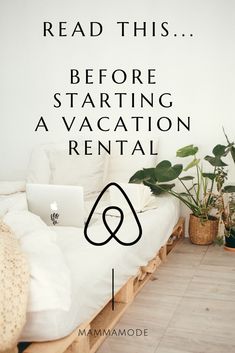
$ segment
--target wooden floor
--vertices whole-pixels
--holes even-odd
[[[132,337],[108,337],[97,353],[205,353],[235,353],[235,253],[225,252],[222,247],[210,246],[199,246],[193,245],[185,238],[167,258],[167,262],[160,266],[154,275],[154,279],[147,284],[137,296],[116,327],[116,329],[132,328],[148,329],[148,336]]]

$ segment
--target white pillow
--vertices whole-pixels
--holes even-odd
[[[119,185],[126,194],[128,197],[130,201],[136,212],[140,212],[144,210],[152,199],[152,194],[150,188],[142,184],[120,183],[119,184]],[[113,205],[117,206],[123,210],[121,211],[125,211],[125,214],[132,212],[129,205],[124,198],[124,197],[120,190],[116,187],[112,186],[110,189],[110,199],[111,205]]]
[[[14,194],[20,192],[24,192],[25,190],[25,181],[0,181],[0,195],[9,195]]]
[[[76,155],[68,156],[68,146],[63,142],[61,143],[54,143],[42,145],[35,148],[32,153],[29,166],[27,180],[28,183],[70,185],[80,185],[84,187],[85,197],[91,194],[100,192],[103,186],[104,174],[106,160],[104,155]]]
[[[131,155],[133,148],[135,147],[136,141],[129,140],[128,145],[125,146],[125,155],[120,155],[118,146],[114,144],[113,147],[112,153],[109,157],[108,164],[107,173],[105,176],[105,185],[111,182],[115,182],[128,183],[131,176],[137,171],[143,168],[148,168],[156,166],[157,162],[157,155],[149,155],[149,140],[140,140],[141,146],[142,146],[146,154],[144,155],[137,151],[134,155]],[[157,141],[154,141],[154,152],[157,152],[157,148],[158,144]]]
[[[85,197],[93,193],[97,193],[101,191],[103,186],[103,176],[104,172],[105,160],[104,155],[68,155],[67,150],[51,150],[47,152],[49,159],[50,169],[51,173],[50,178],[50,184],[76,185],[83,185]]]
[[[47,157],[45,146],[47,145],[42,145],[34,148],[32,152],[28,169],[27,179],[27,183],[35,183],[48,184],[50,180],[50,169],[48,155]]]

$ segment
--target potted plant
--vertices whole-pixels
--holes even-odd
[[[225,233],[224,231],[225,239],[225,249],[231,251],[235,252],[235,197],[234,190],[229,190],[234,192],[229,193],[227,202],[223,210],[222,217],[223,222],[225,227],[224,226]],[[235,185],[234,188],[235,189]]]
[[[217,177],[216,181],[218,194],[214,196],[215,208],[216,206],[218,216],[223,229],[222,235],[217,233],[216,242],[219,245],[225,244],[225,249],[231,251],[235,251],[235,185],[227,185],[223,187],[223,183],[220,182],[220,176],[222,172],[227,178],[227,173],[222,169],[221,172]],[[226,134],[224,133],[228,144],[231,148],[230,147],[230,152],[234,163],[235,161],[235,149],[233,143],[230,142]]]
[[[205,172],[201,160],[197,157],[198,147],[191,145],[185,146],[177,151],[176,156],[181,158],[192,157],[192,160],[185,166],[178,164],[172,165],[171,161],[165,160],[161,161],[155,168],[149,168],[137,171],[130,179],[130,183],[142,183],[150,188],[153,194],[158,195],[166,192],[181,200],[191,211],[189,226],[189,234],[190,238],[193,243],[202,245],[211,244],[217,235],[219,218],[217,214],[212,213],[218,203],[219,196],[225,181],[227,177],[227,173],[225,169],[227,166],[223,159],[230,153],[235,161],[235,150],[234,143],[230,143],[227,139],[227,145],[216,145],[213,149],[212,156],[207,155],[203,158],[209,163],[211,168],[210,172]],[[183,190],[179,191],[175,188],[176,184],[171,182],[176,181],[182,186]],[[195,171],[187,175],[188,170]]]
[[[221,191],[221,193],[216,202],[221,225],[222,225],[222,235],[220,234],[217,235],[216,242],[219,245],[224,245],[225,250],[234,251],[235,253],[235,185],[230,185],[224,187]]]

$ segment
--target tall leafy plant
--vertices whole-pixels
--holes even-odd
[[[198,147],[193,145],[189,145],[182,148],[176,152],[176,156],[181,158],[192,157],[191,161],[184,167],[183,163],[172,165],[171,161],[165,160],[161,161],[155,168],[150,168],[139,170],[131,177],[129,182],[134,183],[142,183],[150,188],[153,194],[158,195],[166,192],[181,200],[192,212],[196,216],[204,220],[211,219],[211,210],[215,207],[218,195],[221,194],[223,185],[227,178],[227,171],[225,168],[228,166],[224,159],[230,154],[235,163],[235,150],[234,143],[229,141],[225,133],[227,144],[223,145],[219,144],[214,147],[212,151],[212,155],[206,155],[203,159],[209,163],[212,169],[209,173],[204,171],[201,159],[198,156]],[[181,184],[183,191],[178,192],[175,188],[175,181]],[[188,171],[195,171],[189,174]],[[214,191],[216,188],[216,194]]]

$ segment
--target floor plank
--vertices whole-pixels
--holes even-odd
[[[212,245],[212,246],[209,247],[207,253],[205,257],[202,261],[202,264],[206,265],[219,266],[223,266],[231,268],[231,267],[235,268],[235,258],[234,253],[226,251],[221,247]]]
[[[116,328],[148,328],[148,337],[109,337],[98,351],[98,353],[206,353],[235,353],[235,336],[234,332],[235,322],[235,254],[228,253],[218,246],[195,246],[186,238],[167,258],[167,262],[161,265],[154,274],[154,280],[149,282],[138,295],[118,324]]]
[[[192,280],[184,294],[185,296],[201,298],[216,299],[222,300],[235,301],[235,269],[222,266],[216,266],[200,265],[198,269],[195,273]]]
[[[176,330],[168,329],[164,337],[157,348],[154,353],[235,353],[235,345],[234,340],[228,340],[227,338],[221,337],[205,334],[199,334],[190,332],[183,330]]]
[[[166,263],[161,265],[154,275],[154,280],[149,282],[146,291],[153,293],[156,297],[164,295],[182,296],[185,292],[195,272],[195,269],[187,268],[182,267],[176,271],[173,265]]]
[[[200,334],[204,334],[204,333],[221,336],[225,337],[234,334],[232,328],[235,322],[235,309],[234,302],[232,301],[217,300],[201,298],[195,298],[183,297],[174,314],[170,323],[168,327],[173,328],[195,332]]]

